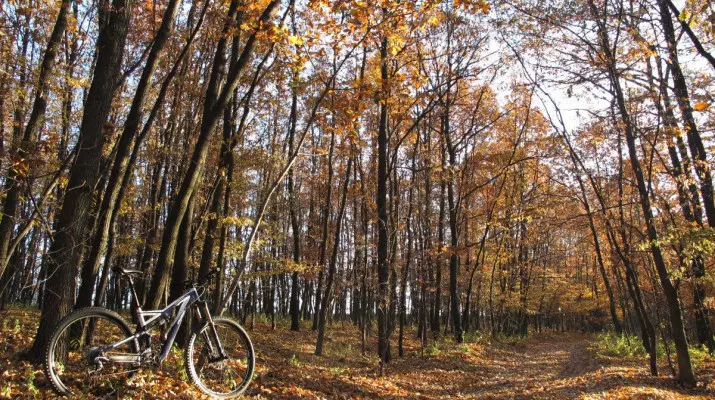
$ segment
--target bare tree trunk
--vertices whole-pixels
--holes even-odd
[[[589,226],[593,239],[598,265],[599,269],[606,291],[609,302],[609,310],[614,327],[619,336],[623,331],[622,326],[617,314],[615,297],[606,271],[602,253],[600,240],[596,228],[593,213],[592,213],[586,190],[581,176],[579,172],[579,164],[574,150],[571,146],[571,143],[566,135],[566,131],[562,133],[569,150],[570,157],[573,162],[575,170],[575,174],[582,196],[582,202],[589,222]]]
[[[445,202],[446,182],[442,176],[440,176],[440,197],[439,201],[438,236],[438,244],[436,266],[435,291],[434,305],[433,314],[432,329],[435,339],[439,337],[441,330],[442,284],[442,277],[444,238],[445,209],[446,211]],[[442,141],[441,148],[442,165],[446,165],[446,150]]]
[[[605,27],[600,18],[593,0],[588,0],[592,15],[597,21],[600,44],[606,60],[608,72],[613,88],[615,98],[624,128],[628,147],[631,166],[634,174],[640,198],[640,204],[642,209],[653,259],[669,310],[672,336],[675,344],[678,361],[678,380],[682,383],[688,385],[695,385],[695,375],[692,368],[677,290],[673,285],[659,243],[659,236],[651,207],[649,194],[643,174],[638,156],[634,129],[621,87],[619,74],[616,68],[616,61],[611,49],[611,44]],[[712,191],[710,191],[710,201],[712,201]],[[692,130],[696,126],[690,126]]]
[[[680,160],[676,143],[679,138],[682,143],[679,130],[671,105],[667,89],[667,83],[663,78],[662,69],[658,60],[659,89],[663,98],[663,102],[658,98],[655,85],[653,81],[652,67],[649,59],[647,64],[648,70],[648,77],[652,96],[663,122],[672,167],[669,171],[675,181],[678,193],[678,199],[685,220],[701,228],[703,227],[702,213],[700,209],[700,204],[696,188],[690,197],[686,183],[693,184],[690,168],[684,169]],[[702,279],[705,274],[705,267],[702,255],[697,255],[690,260],[691,269],[693,274],[693,300],[695,311],[696,332],[699,343],[706,345],[711,353],[715,350],[715,341],[710,328],[705,309],[704,300],[706,296],[706,290]]]
[[[192,227],[195,202],[195,196],[192,196],[187,210],[187,214],[182,223],[180,236],[178,240],[175,257],[176,263],[172,271],[172,276],[170,288],[169,302],[173,301],[181,296],[185,290],[184,283],[187,279],[191,261],[191,247]],[[191,330],[191,319],[187,319],[182,325],[177,337],[177,342],[182,349],[185,345]]]
[[[413,151],[411,164],[412,168],[412,180],[408,194],[408,209],[406,218],[407,246],[403,268],[401,274],[399,310],[398,357],[404,357],[404,330],[406,321],[407,295],[406,297],[408,276],[412,260],[413,240],[411,220],[412,220],[413,202],[413,194],[415,183],[415,166],[416,154],[419,147],[419,134]]]
[[[688,36],[699,54],[704,58],[710,63],[711,67],[715,69],[715,58],[710,53],[706,51],[701,42],[690,26],[689,18],[681,14],[681,13],[671,0],[666,0],[667,5],[673,13],[680,24],[683,30]]]
[[[295,189],[294,175],[292,169],[288,176],[288,188],[290,220],[293,239],[292,258],[296,268],[301,260],[301,248],[300,227],[297,206],[297,201]],[[290,303],[291,331],[300,331],[300,322],[299,293],[300,289],[299,282],[300,277],[299,273],[296,269],[291,275],[291,290]],[[294,81],[292,86],[291,105],[289,127],[289,153],[292,154],[294,150],[297,116],[297,89],[295,88],[296,82]],[[297,79],[296,75],[293,79]]]
[[[687,86],[678,58],[677,44],[673,24],[668,5],[668,0],[658,0],[662,26],[667,45],[669,57],[668,62],[672,73],[673,89],[683,120],[690,151],[694,161],[694,165],[700,184],[703,203],[708,224],[711,228],[715,228],[715,202],[711,172],[708,162],[705,148],[694,118]]]
[[[315,313],[313,317],[313,321],[312,330],[317,330],[318,326],[319,312],[321,305],[321,299],[323,288],[323,281],[325,265],[327,254],[329,224],[332,204],[333,163],[335,139],[334,132],[331,137],[327,163],[328,173],[328,177],[326,189],[327,191],[325,203],[322,216],[322,235],[320,245],[320,253],[318,266],[319,270],[317,281],[315,297]]]
[[[388,38],[384,37],[381,42],[380,50],[382,93],[380,104],[380,111],[377,142],[378,150],[378,164],[376,202],[378,214],[377,228],[378,234],[377,247],[378,305],[377,309],[378,331],[378,355],[380,359],[380,375],[384,374],[384,365],[386,361],[388,346],[388,324],[387,315],[389,307],[389,271],[388,248],[389,244],[388,229],[388,210],[387,199],[388,163],[389,142],[387,132],[388,115],[387,104],[388,63],[387,56]]]
[[[171,34],[179,4],[179,0],[170,0],[163,16],[162,23],[155,37],[148,57],[140,78],[123,131],[116,145],[116,152],[99,211],[94,235],[90,244],[89,253],[82,266],[81,275],[81,283],[77,300],[76,308],[90,306],[100,265],[101,256],[106,250],[110,227],[114,211],[121,196],[123,178],[129,166],[130,156],[135,146],[141,145],[135,141],[144,113],[144,107],[153,76],[162,56],[163,49]]]
[[[322,355],[323,344],[325,335],[327,313],[328,313],[332,299],[332,293],[336,271],[337,257],[339,248],[342,223],[347,201],[347,194],[350,182],[350,176],[353,159],[350,157],[347,164],[344,184],[342,193],[340,206],[336,220],[333,248],[326,279],[326,283],[325,292],[323,296],[319,311],[318,332],[318,336],[316,344],[315,354],[319,356]]]
[[[456,193],[455,184],[456,177],[453,174],[456,167],[456,150],[452,142],[450,129],[450,97],[448,92],[446,101],[442,124],[443,124],[443,133],[445,140],[445,146],[449,155],[450,175],[448,183],[448,197],[451,246],[450,263],[450,304],[453,328],[456,342],[463,343],[463,334],[461,322],[460,299],[458,288],[458,280],[460,259],[455,250],[459,245],[458,217],[459,213],[459,200]]]

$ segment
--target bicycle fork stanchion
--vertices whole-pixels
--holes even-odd
[[[209,309],[207,303],[204,301],[200,301],[199,306],[204,319],[209,328],[210,333],[207,342],[211,353],[215,355],[215,350],[213,347],[212,340],[218,349],[218,360],[212,360],[215,361],[219,361],[223,360],[227,358],[219,337],[218,333]]]

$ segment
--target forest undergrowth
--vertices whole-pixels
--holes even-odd
[[[278,319],[276,329],[272,329],[269,321],[257,317],[253,331],[249,330],[257,353],[257,372],[245,397],[252,399],[511,399],[545,398],[552,399],[686,399],[715,398],[715,358],[704,356],[694,364],[700,380],[696,388],[686,388],[677,384],[670,376],[651,377],[644,361],[645,354],[637,351],[628,354],[601,336],[576,333],[537,333],[523,339],[492,339],[487,335],[473,334],[465,336],[465,343],[455,344],[451,337],[429,343],[423,350],[413,331],[406,337],[404,358],[395,356],[388,366],[384,377],[378,376],[378,360],[374,352],[374,335],[368,341],[366,354],[362,353],[359,330],[348,322],[333,322],[323,356],[314,356],[315,333],[308,328],[296,333],[286,329],[290,321]],[[0,398],[40,399],[55,398],[46,381],[41,367],[22,360],[23,351],[28,350],[40,313],[30,308],[12,308],[0,314]],[[119,394],[121,399],[206,399],[186,381],[180,349],[176,348],[159,370],[144,370],[131,379]],[[666,361],[662,358],[661,371],[669,370]]]

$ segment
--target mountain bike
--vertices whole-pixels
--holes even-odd
[[[216,270],[197,281],[185,281],[188,290],[164,309],[147,311],[141,309],[132,278],[143,274],[142,271],[114,268],[116,277],[127,281],[132,298],[132,320],[136,327],[134,331],[118,313],[102,307],[90,307],[77,310],[63,318],[53,333],[46,352],[45,371],[54,390],[60,395],[76,395],[89,394],[100,397],[116,395],[123,384],[142,368],[159,367],[169,354],[184,319],[190,315],[187,311],[192,310],[196,322],[184,349],[184,363],[188,378],[202,393],[219,398],[233,398],[243,393],[251,381],[255,365],[254,351],[250,338],[239,324],[228,318],[212,317],[206,302],[201,299]]]

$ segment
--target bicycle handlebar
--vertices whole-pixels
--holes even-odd
[[[184,281],[184,286],[187,287],[203,286],[211,283],[212,278],[216,275],[218,274],[218,270],[213,270],[208,273],[202,277],[201,277],[197,280],[188,280]]]

